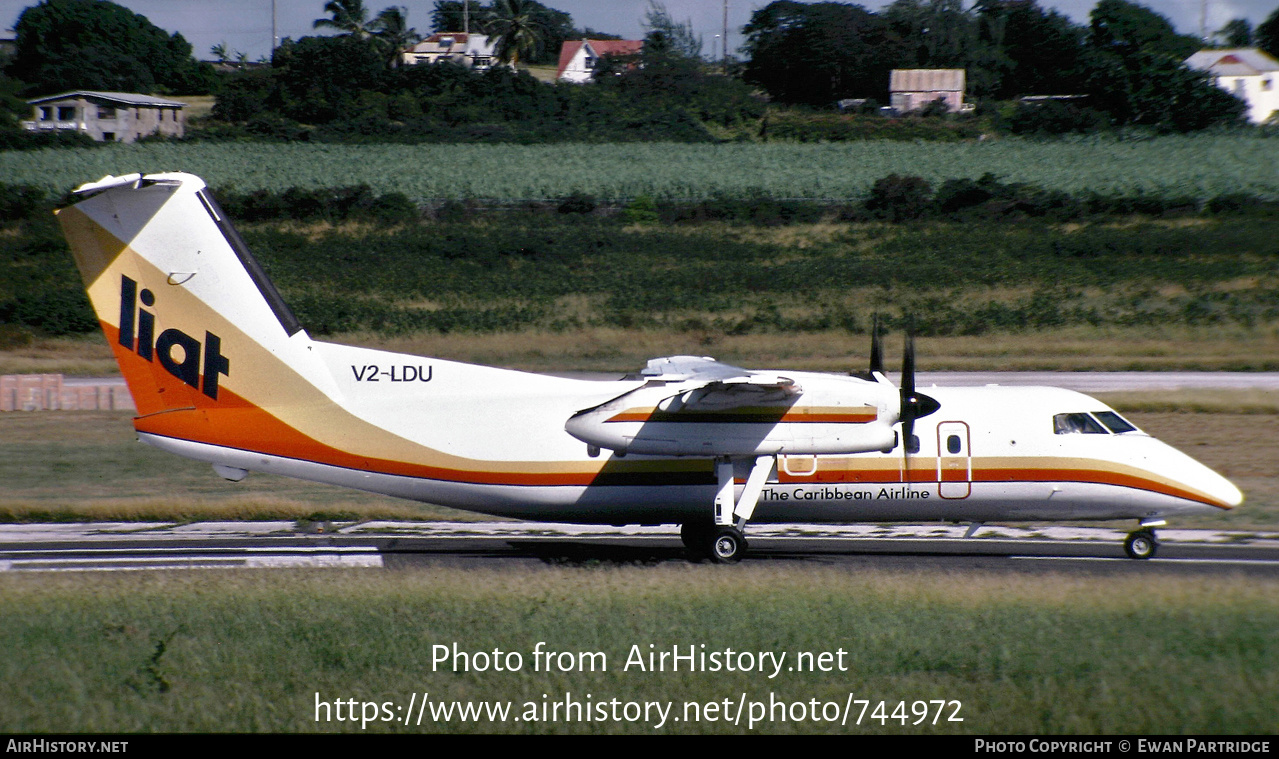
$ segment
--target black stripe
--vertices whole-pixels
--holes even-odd
[[[207,190],[201,190],[196,193],[200,200],[231,248],[237,256],[259,291],[268,304],[286,333],[291,336],[302,330],[302,326],[271,281],[242,238],[232,225],[212,196]]]

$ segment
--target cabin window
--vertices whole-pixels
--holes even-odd
[[[1137,431],[1137,428],[1118,414],[1112,411],[1093,412],[1093,415],[1099,420],[1112,432],[1118,434],[1128,432]]]
[[[1053,416],[1054,434],[1107,434],[1106,430],[1094,419],[1087,413],[1064,413]]]
[[[962,442],[960,436],[956,435],[950,435],[947,439],[947,451],[951,454],[959,454],[962,450]]]

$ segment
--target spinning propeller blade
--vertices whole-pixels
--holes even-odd
[[[872,341],[869,370],[873,376],[874,373],[884,374],[884,370],[882,346],[880,334],[880,324],[877,312],[873,317],[872,336]]]
[[[903,454],[906,459],[907,481],[909,480],[909,456],[915,420],[933,413],[939,409],[940,405],[935,399],[916,390],[914,336],[908,333],[906,337],[900,388],[901,401],[899,418],[902,426],[902,438]]]

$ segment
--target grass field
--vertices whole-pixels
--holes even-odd
[[[739,724],[688,718],[684,702],[756,701],[806,705],[752,726],[755,733],[1196,734],[1271,734],[1279,711],[1279,583],[1273,580],[1209,577],[1019,575],[837,570],[813,567],[672,565],[653,567],[548,567],[510,571],[233,571],[0,576],[0,635],[17,655],[0,658],[0,730],[16,732],[357,731],[359,723],[316,721],[316,700],[387,703],[392,716],[426,692],[431,702],[509,700],[523,721],[425,719],[420,727],[373,720],[365,732],[670,733],[746,733],[750,709]],[[831,671],[647,672],[626,665],[631,649],[704,646],[704,650],[786,654],[831,652]],[[886,714],[920,700],[959,701],[961,722],[949,722],[950,705],[937,725],[863,718],[861,726],[814,721],[806,707],[814,700],[843,706],[848,699],[886,700]],[[577,700],[673,703],[678,721],[637,720],[575,722],[531,720],[525,706],[565,699],[567,693]],[[520,652],[523,666],[516,672],[468,671],[436,656],[435,646],[455,644],[464,652]],[[598,652],[594,671],[532,671],[537,642],[556,652]]]
[[[727,335],[706,330],[689,332],[678,329],[629,329],[605,327],[551,332],[531,329],[489,334],[423,332],[399,337],[356,332],[328,337],[331,341],[410,354],[532,371],[592,371],[624,373],[640,369],[650,357],[684,354],[711,355],[722,361],[750,368],[784,368],[827,371],[861,370],[868,360],[869,336],[837,331],[812,333]],[[1249,328],[1214,326],[1111,327],[1106,329],[1076,327],[991,335],[917,338],[920,371],[1134,371],[1279,369],[1279,324]],[[37,339],[25,346],[0,349],[0,374],[59,373],[75,376],[116,376],[119,370],[101,333],[75,338]],[[885,338],[888,367],[900,366],[900,337]]]
[[[380,193],[400,191],[417,200],[450,198],[538,199],[565,197],[577,190],[601,198],[703,198],[760,194],[778,198],[861,198],[874,181],[890,174],[919,175],[935,184],[956,177],[976,178],[990,171],[1008,180],[1071,192],[1092,191],[1104,194],[1160,194],[1199,198],[1239,192],[1270,197],[1279,196],[1279,169],[1274,160],[1275,140],[1249,136],[1170,136],[1127,140],[1088,138],[1046,141],[1010,139],[948,143],[870,141],[822,144],[755,144],[471,145],[361,146],[316,144],[178,143],[119,144],[104,148],[0,153],[0,173],[8,182],[36,184],[58,193],[108,174],[181,170],[197,174],[214,187],[234,186],[240,190],[368,184]],[[429,170],[439,166],[458,167],[454,172]]]

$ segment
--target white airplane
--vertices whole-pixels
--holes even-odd
[[[1231,509],[1244,498],[1234,485],[1199,462],[1142,432],[1102,402],[1063,389],[996,386],[914,389],[913,349],[908,341],[900,389],[886,379],[876,333],[869,373],[847,376],[793,371],[750,371],[694,355],[654,359],[636,375],[605,381],[547,376],[315,341],[307,335],[198,177],[179,173],[107,177],[76,189],[81,200],[58,213],[94,308],[135,400],[138,439],[167,451],[210,463],[219,475],[238,482],[251,471],[268,472],[496,515],[534,520],[613,524],[678,524],[690,553],[719,562],[737,561],[746,550],[745,526],[757,522],[949,521],[977,526],[988,521],[1138,519],[1124,544],[1129,557],[1150,558],[1158,545],[1153,529],[1174,516]]]

